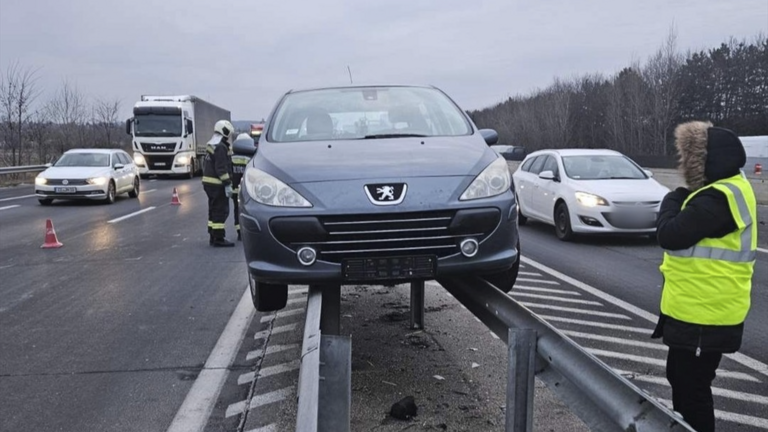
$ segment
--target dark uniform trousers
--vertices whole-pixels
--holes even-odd
[[[674,348],[669,348],[667,363],[667,378],[672,388],[673,409],[683,415],[687,422],[698,432],[715,432],[714,404],[711,385],[716,375],[716,371],[723,355],[718,352],[703,352],[697,358],[694,351]]]
[[[204,184],[204,189],[208,197],[208,224],[209,232],[212,233],[214,238],[225,238],[225,223],[229,215],[229,205],[224,186],[208,184]]]

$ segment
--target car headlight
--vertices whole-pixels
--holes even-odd
[[[46,185],[47,183],[47,179],[43,177],[37,176],[35,179],[35,184],[38,185]]]
[[[272,176],[258,169],[249,167],[246,170],[244,177],[246,190],[253,199],[262,204],[281,207],[312,207],[312,204],[297,192],[283,182]]]
[[[145,159],[142,154],[136,153],[134,153],[134,162],[138,165],[145,165]]]
[[[510,190],[511,184],[511,178],[506,160],[502,157],[499,157],[480,173],[461,195],[460,200],[469,200],[485,198],[496,196]]]
[[[106,177],[94,177],[96,178],[91,178],[87,179],[87,183],[93,185],[104,185],[108,182],[108,178]]]
[[[189,163],[190,159],[188,156],[179,156],[176,163],[179,164],[184,165]]]
[[[601,197],[593,194],[582,192],[576,192],[575,196],[578,202],[585,207],[606,206],[608,205],[608,201]]]

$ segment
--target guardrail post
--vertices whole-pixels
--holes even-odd
[[[510,328],[508,334],[508,348],[509,352],[506,412],[506,432],[531,432],[533,421],[533,409],[536,343],[536,330]]]
[[[347,336],[322,336],[320,354],[320,380],[318,397],[319,403],[317,432],[350,432],[351,396],[351,338]]]
[[[425,284],[423,280],[412,281],[410,287],[411,292],[410,293],[411,305],[410,310],[411,314],[410,325],[410,329],[424,329],[425,301]]]
[[[340,307],[341,299],[340,295],[341,287],[340,285],[327,285],[322,287],[322,306],[320,328],[323,335],[340,335]]]

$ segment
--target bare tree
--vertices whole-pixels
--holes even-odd
[[[82,131],[86,118],[86,104],[84,95],[80,92],[77,86],[65,80],[63,84],[50,103],[50,111],[52,121],[58,124],[59,134],[59,152],[61,154],[77,145],[83,145],[83,135]]]
[[[52,134],[54,127],[50,115],[50,105],[45,105],[37,109],[32,115],[28,124],[26,134],[28,138],[28,142],[36,149],[36,162],[40,164],[48,163],[52,158]],[[30,156],[33,153],[29,152]],[[32,164],[30,160],[29,164]]]
[[[668,139],[673,123],[678,111],[678,105],[681,92],[680,72],[683,62],[682,56],[678,52],[676,46],[676,33],[671,29],[666,41],[662,47],[650,58],[643,69],[642,75],[649,87],[648,100],[649,117],[648,128],[649,136],[644,151],[650,154],[666,154],[669,148]]]
[[[0,77],[0,115],[2,119],[2,138],[5,145],[11,149],[10,165],[21,165],[24,149],[24,128],[29,119],[31,107],[34,101],[39,95],[39,91],[37,87],[37,71],[14,62],[8,68],[4,77]]]
[[[104,144],[108,147],[113,147],[116,130],[116,126],[118,122],[118,116],[121,106],[121,101],[118,99],[97,99],[94,105],[94,119],[96,124],[100,130],[101,134],[100,139],[104,140]]]

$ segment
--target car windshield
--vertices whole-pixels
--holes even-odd
[[[406,137],[453,136],[468,135],[472,133],[472,129],[464,114],[448,97],[436,89],[411,87],[360,87],[358,88],[328,89],[291,93],[286,96],[275,114],[275,120],[269,130],[269,140],[275,142],[310,141],[336,139],[368,139]]]
[[[59,167],[110,167],[110,155],[106,153],[89,153],[79,152],[77,153],[66,153],[56,162],[54,166]]]
[[[562,160],[567,177],[578,180],[627,179],[646,179],[647,177],[645,173],[627,157],[620,155],[584,155],[580,156],[564,156]]]

